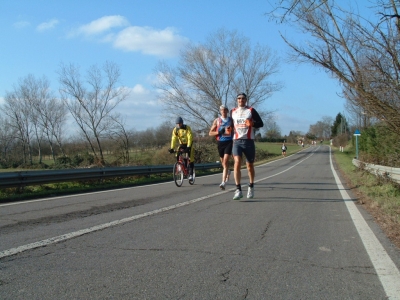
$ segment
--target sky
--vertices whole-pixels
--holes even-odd
[[[93,65],[101,66],[107,61],[115,63],[121,68],[121,84],[130,90],[129,97],[117,107],[117,111],[123,115],[126,120],[127,129],[142,130],[156,127],[165,121],[172,121],[163,116],[162,105],[157,98],[157,91],[152,87],[155,79],[154,71],[158,61],[163,60],[173,66],[177,63],[180,51],[188,42],[203,43],[208,37],[219,29],[235,30],[249,39],[252,45],[258,44],[267,46],[281,58],[279,72],[270,79],[283,83],[284,88],[270,97],[263,105],[263,109],[275,112],[276,122],[284,136],[293,130],[307,133],[310,126],[322,120],[326,115],[333,118],[344,111],[345,100],[338,96],[341,90],[336,80],[331,78],[322,70],[308,64],[296,65],[287,62],[288,47],[279,35],[279,31],[289,37],[301,40],[302,35],[290,28],[276,25],[265,15],[271,8],[267,1],[253,0],[243,1],[233,0],[229,1],[207,0],[198,1],[186,0],[117,0],[113,1],[97,0],[0,0],[0,104],[4,101],[5,93],[11,92],[20,80],[31,74],[38,78],[46,77],[50,81],[52,90],[58,93],[59,84],[57,71],[62,64],[73,64],[79,66],[83,75]]]

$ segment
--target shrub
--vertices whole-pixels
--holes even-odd
[[[391,132],[388,127],[383,124],[377,124],[365,129],[361,132],[361,136],[359,136],[359,159],[365,162],[393,167],[400,167],[400,141],[395,133]],[[355,145],[355,137],[353,137],[352,145]]]

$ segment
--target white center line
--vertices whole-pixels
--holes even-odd
[[[235,189],[235,188],[223,191],[198,198],[166,207],[165,207],[141,214],[102,224],[88,228],[69,233],[46,239],[36,242],[13,248],[6,250],[0,252],[0,259],[4,257],[10,256],[29,250],[45,246],[70,239],[84,235],[90,233],[108,228],[114,226],[123,224],[135,220],[167,211],[180,207],[188,205],[207,199],[226,193]],[[262,181],[281,174],[291,169],[299,164],[312,155],[311,155],[294,165],[280,172],[270,176],[258,180],[254,182]]]

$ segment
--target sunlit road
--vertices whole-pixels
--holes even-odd
[[[240,202],[232,200],[235,185],[232,177],[226,191],[219,190],[220,175],[198,177],[194,186],[190,186],[186,181],[180,189],[172,182],[141,187],[0,205],[0,299],[289,299],[392,299],[400,299],[400,251],[387,240],[369,215],[356,205],[350,190],[342,186],[327,146],[313,146],[293,155],[256,168],[255,199],[246,199],[247,171],[242,170],[244,197]]]

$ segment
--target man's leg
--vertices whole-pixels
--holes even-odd
[[[218,186],[223,190],[225,190],[225,179],[227,172],[227,161],[226,161],[224,156],[222,157],[220,157],[221,164],[223,168],[222,176],[222,180],[220,185]]]
[[[235,182],[237,186],[241,184],[241,160],[242,160],[241,156],[234,156],[234,172]]]
[[[250,199],[254,198],[254,182],[255,174],[254,163],[252,163],[246,162],[248,172],[249,182],[247,196],[248,199]]]
[[[224,154],[224,158],[226,166],[225,171],[226,169],[225,175],[224,173],[225,177],[223,177],[223,181],[226,182],[229,180],[230,173],[229,166],[229,160],[232,155],[233,154]]]
[[[225,182],[225,179],[227,175],[228,169],[228,163],[229,155],[227,158],[227,155],[225,155],[219,159],[221,159],[222,167],[223,167],[222,178],[222,182]]]
[[[234,156],[234,174],[236,186],[236,190],[234,194],[233,200],[240,200],[243,196],[240,183],[241,179],[241,156]]]
[[[247,198],[250,199],[254,197],[254,187],[255,171],[254,167],[255,153],[255,148],[254,141],[249,141],[247,145],[245,154],[246,158],[246,163],[248,174],[249,180],[249,184],[248,189]]]
[[[255,163],[252,163],[246,162],[248,173],[249,178],[249,182],[250,184],[254,184],[255,173],[254,164]]]

